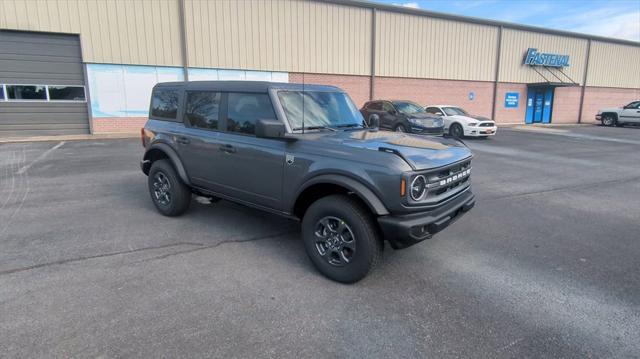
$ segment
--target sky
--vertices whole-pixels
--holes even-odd
[[[459,15],[475,17],[576,32],[636,41],[640,42],[640,0],[373,0],[373,2],[402,6]]]

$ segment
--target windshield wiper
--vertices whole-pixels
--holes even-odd
[[[301,127],[295,128],[292,130],[313,130],[326,129],[334,132],[339,131],[336,129],[331,127],[325,126],[307,126],[303,128]]]

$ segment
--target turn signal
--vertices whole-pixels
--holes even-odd
[[[401,186],[400,193],[402,197],[404,197],[406,193],[406,182],[405,178],[402,178],[401,181]]]

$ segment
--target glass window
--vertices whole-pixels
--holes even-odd
[[[301,91],[279,91],[278,96],[287,118],[293,130],[301,130],[304,118],[304,128],[309,129],[328,127],[358,127],[363,125],[363,117],[359,111],[355,106],[347,94],[341,92]]]
[[[52,101],[58,100],[73,101],[85,101],[85,94],[84,87],[80,86],[48,86],[49,94],[49,99]]]
[[[168,90],[163,89],[159,90],[156,90],[153,92],[151,104],[151,117],[158,117],[170,119],[175,119],[177,116],[177,112],[179,96],[177,90]]]
[[[443,113],[436,107],[430,107],[426,109],[426,112],[432,114],[443,115]]]
[[[255,124],[258,119],[275,119],[276,117],[270,100],[268,94],[240,93],[229,93],[228,100],[227,131],[251,134],[255,134]]]
[[[447,116],[452,116],[459,115],[464,116],[468,115],[467,112],[462,109],[458,107],[444,107],[443,109]]]
[[[419,105],[415,103],[407,101],[401,101],[403,102],[397,101],[399,102],[394,102],[394,106],[396,107],[399,112],[406,114],[424,113],[425,111],[422,106]]]
[[[395,111],[395,109],[391,103],[387,102],[383,102],[382,105],[382,110],[386,112],[390,112]]]
[[[625,106],[625,108],[630,109],[635,109],[640,107],[640,101],[635,101]]]
[[[195,91],[193,92],[188,92],[187,97],[185,115],[190,124],[195,127],[207,129],[218,129],[220,97],[221,97],[220,93],[212,92]]]
[[[4,92],[4,86],[2,85],[0,85],[0,100],[4,100],[5,99]]]
[[[7,93],[7,98],[11,100],[42,100],[46,101],[47,99],[45,86],[25,85],[6,85]]]
[[[370,103],[367,108],[370,110],[375,110],[377,111],[382,110],[382,104],[379,102],[372,102],[374,103]]]

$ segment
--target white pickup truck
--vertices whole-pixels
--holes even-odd
[[[601,121],[602,125],[607,126],[622,126],[626,124],[640,124],[640,100],[636,100],[621,108],[608,108],[599,110],[595,117],[597,121]]]

